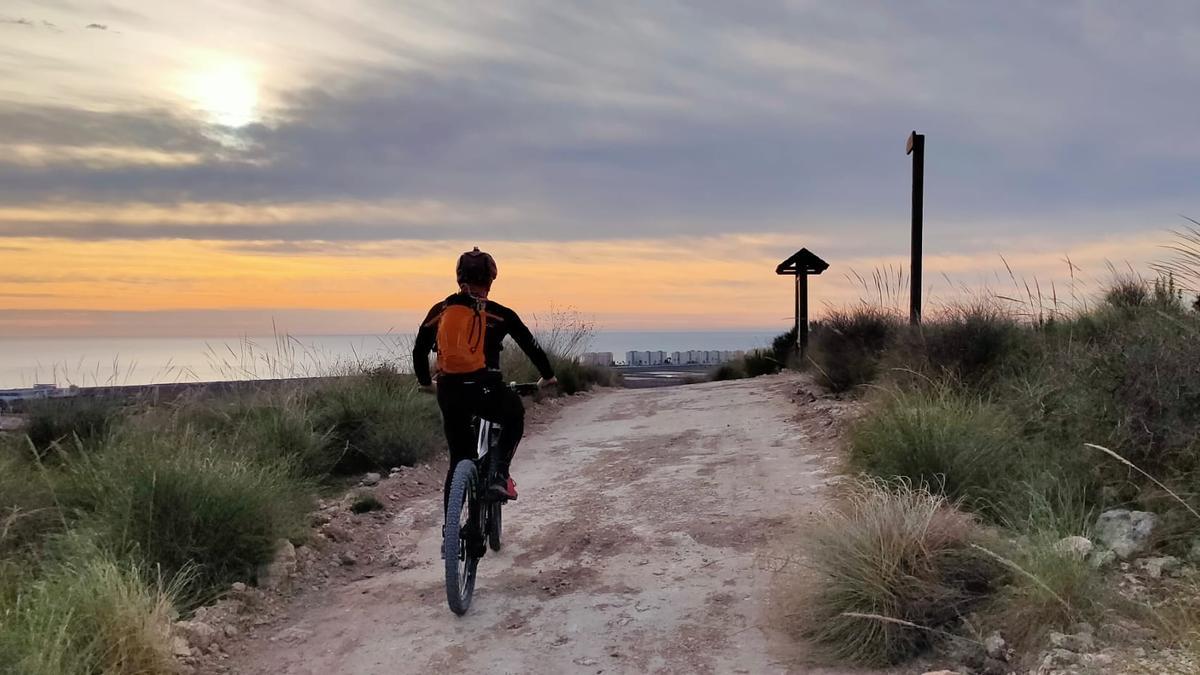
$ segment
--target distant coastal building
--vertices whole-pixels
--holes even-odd
[[[614,366],[614,357],[612,352],[591,352],[582,354],[580,361],[583,365],[609,367]]]
[[[716,350],[690,350],[688,351],[673,351],[669,353],[664,351],[627,351],[625,357],[625,366],[688,365],[718,365],[744,357],[744,351]]]
[[[53,384],[35,384],[31,388],[0,389],[0,410],[8,409],[16,401],[23,400],[57,398],[74,396],[78,393],[78,389],[75,385],[65,388],[60,388]]]

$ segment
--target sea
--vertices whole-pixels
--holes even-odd
[[[387,361],[407,370],[411,362],[412,335],[401,334],[337,335],[196,338],[184,337],[64,337],[28,338],[0,337],[0,388],[19,388],[42,384],[88,386],[130,385],[179,382],[198,382],[320,376]],[[779,330],[737,331],[599,331],[578,351],[612,352],[616,361],[623,361],[626,351],[742,350],[768,346]]]

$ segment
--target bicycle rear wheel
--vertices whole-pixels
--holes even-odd
[[[479,509],[477,482],[478,474],[475,464],[470,460],[463,460],[456,466],[452,481],[446,510],[443,547],[445,567],[445,579],[447,598],[450,609],[457,615],[463,615],[469,608],[474,589],[478,559],[471,556],[471,548],[468,544],[468,539],[479,534],[471,531],[478,527]]]

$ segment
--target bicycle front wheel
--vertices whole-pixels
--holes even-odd
[[[498,501],[494,501],[488,507],[490,511],[489,523],[488,542],[491,549],[497,552],[501,550],[502,516],[502,502]]]
[[[446,510],[443,547],[445,568],[445,583],[448,603],[451,610],[458,615],[464,614],[469,608],[474,588],[478,560],[472,556],[468,538],[478,535],[471,530],[478,527],[479,507],[477,492],[477,470],[473,461],[463,460],[456,466],[452,481]]]

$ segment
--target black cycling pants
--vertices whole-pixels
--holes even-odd
[[[497,423],[502,427],[496,455],[494,458],[499,475],[507,477],[511,461],[524,430],[524,408],[520,397],[500,381],[455,380],[444,377],[438,381],[437,398],[443,417],[444,429],[450,454],[450,462],[444,484],[444,505],[448,501],[449,491],[455,468],[462,459],[475,459],[477,439],[471,427],[471,420],[475,416]]]

